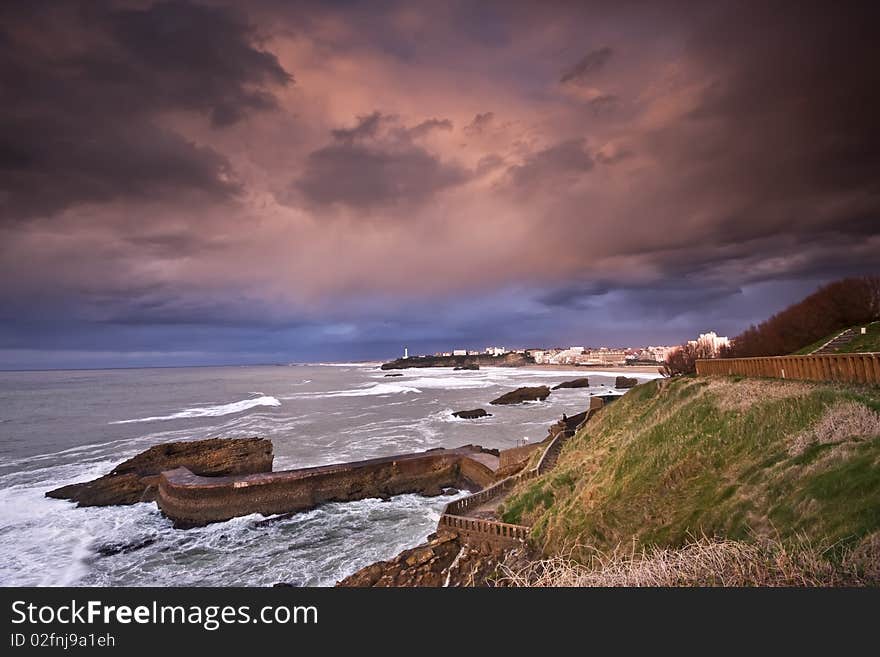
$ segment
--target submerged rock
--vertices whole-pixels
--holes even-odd
[[[583,378],[579,378],[563,382],[553,387],[552,390],[562,389],[577,388],[585,388],[589,387],[589,379],[585,377]]]
[[[499,405],[516,404],[531,401],[542,401],[550,395],[551,391],[547,386],[539,386],[535,387],[522,387],[507,393],[490,402],[493,405]]]
[[[476,409],[457,411],[453,413],[453,416],[463,419],[474,419],[491,416],[491,415],[481,408]]]
[[[480,364],[465,364],[463,365],[454,367],[453,369],[454,371],[467,370],[480,370]]]
[[[155,543],[156,539],[151,537],[128,543],[109,543],[97,547],[96,552],[101,556],[105,557],[132,552],[146,547]]]
[[[401,373],[391,373],[383,375],[387,378],[388,377],[401,377],[404,375]]]
[[[131,504],[155,500],[158,476],[163,471],[183,467],[190,469],[194,474],[208,476],[251,474],[272,471],[273,449],[271,440],[255,438],[225,439],[216,438],[196,441],[174,442],[157,445],[117,465],[110,473],[92,481],[72,484],[47,492],[46,497],[75,501],[78,506],[99,506]]]
[[[639,384],[637,378],[632,378],[624,376],[617,376],[615,382],[615,388],[622,389],[631,388]]]

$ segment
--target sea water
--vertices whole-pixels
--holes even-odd
[[[27,372],[0,372],[0,585],[193,586],[264,586],[282,582],[298,585],[330,585],[364,566],[417,544],[435,529],[441,508],[455,496],[425,497],[413,494],[325,505],[305,513],[267,518],[257,514],[190,530],[175,530],[152,502],[125,506],[77,508],[70,502],[45,498],[45,491],[105,474],[116,464],[157,443],[217,437],[261,436],[273,440],[276,470],[326,464],[471,443],[501,449],[545,438],[548,427],[564,413],[572,416],[586,408],[589,396],[613,386],[615,374],[508,368],[455,371],[445,368],[401,370],[402,377],[389,377],[373,363],[280,366]],[[510,406],[488,406],[493,398],[522,385],[551,385],[577,376],[589,376],[592,388],[555,390],[546,401]],[[453,411],[484,407],[493,417],[459,421]]]

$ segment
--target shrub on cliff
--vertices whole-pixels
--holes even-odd
[[[880,275],[847,278],[825,285],[801,301],[776,314],[756,326],[752,326],[732,340],[731,346],[723,350],[722,357],[752,357],[790,354],[835,332],[855,325],[864,324],[880,319]]]
[[[689,343],[685,343],[669,354],[667,358],[660,369],[660,373],[667,377],[696,374],[696,361],[701,358],[710,358],[714,356],[708,348]]]

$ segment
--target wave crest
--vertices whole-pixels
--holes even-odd
[[[273,396],[263,395],[262,396],[230,403],[205,407],[189,408],[166,416],[155,416],[110,422],[109,424],[123,424],[206,417],[217,417],[242,412],[258,406],[280,406],[281,402]]]

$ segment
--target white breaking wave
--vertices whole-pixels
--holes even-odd
[[[353,397],[379,395],[401,394],[412,393],[421,393],[420,389],[415,387],[397,384],[385,383],[380,383],[367,387],[350,390],[333,391],[325,393],[320,393],[314,396],[321,397]]]
[[[108,424],[123,424],[182,419],[208,417],[218,417],[241,412],[259,406],[279,406],[282,404],[276,397],[264,395],[255,398],[219,405],[186,409],[169,415],[123,420],[111,422]]]
[[[323,392],[305,393],[300,393],[290,396],[281,397],[285,400],[311,398],[316,399],[346,397],[351,397],[374,396],[411,393],[421,393],[422,391],[418,388],[410,386],[388,383],[380,383],[369,386],[347,390],[340,390]]]

